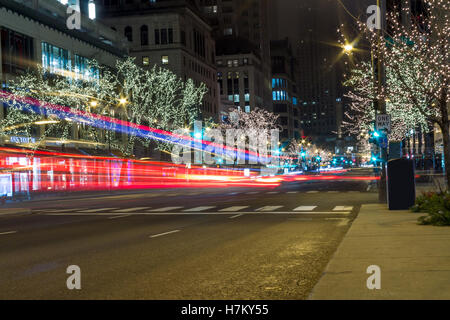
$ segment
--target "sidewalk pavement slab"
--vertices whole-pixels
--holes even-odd
[[[385,204],[369,204],[363,205],[358,215],[327,267],[322,277],[313,290],[309,298],[314,300],[381,299],[450,299],[450,227],[421,226],[417,224],[417,218],[424,213],[413,213],[409,211],[389,211]],[[366,283],[371,274],[366,273],[367,268],[372,265],[378,265],[381,270],[381,289],[368,289]]]

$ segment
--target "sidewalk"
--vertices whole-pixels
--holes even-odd
[[[360,212],[327,267],[322,277],[308,299],[450,299],[450,227],[421,226],[416,223],[417,219],[421,214],[404,211],[389,211],[384,204],[369,204],[362,206]],[[381,290],[369,290],[366,285],[367,278],[372,274],[366,274],[366,268],[371,265],[378,265],[381,270]]]

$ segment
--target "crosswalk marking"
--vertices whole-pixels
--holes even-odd
[[[267,192],[267,194],[277,194],[280,192],[276,191],[271,191],[273,192]]]
[[[233,219],[241,216],[244,214],[240,213],[242,214],[237,214],[228,218]]]
[[[149,207],[132,207],[134,208],[121,209],[112,211],[112,212],[123,213],[131,212],[136,211],[140,211],[145,210],[151,208]]]
[[[309,194],[313,193],[317,193],[320,191],[309,191],[305,193],[311,193]]]
[[[109,211],[119,209],[117,208],[95,208],[97,209],[82,210],[77,212],[82,213],[93,213],[105,211]]]
[[[154,210],[149,210],[149,212],[165,212],[172,211],[184,208],[182,207],[162,207],[164,208],[152,209]]]
[[[351,211],[353,210],[353,206],[337,206],[332,210],[335,211]]]
[[[310,211],[314,210],[317,206],[300,206],[294,209],[292,210],[295,211]]]
[[[290,191],[286,193],[290,194],[295,194],[299,192],[297,191]]]
[[[283,207],[284,206],[264,206],[255,210],[256,211],[264,212],[267,211],[273,211]]]
[[[233,206],[219,210],[221,212],[236,212],[249,207],[250,206]]]
[[[215,206],[199,206],[201,207],[197,207],[189,209],[183,210],[185,212],[197,212],[204,211],[210,209],[215,208]]]

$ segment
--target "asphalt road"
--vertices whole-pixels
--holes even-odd
[[[332,181],[289,182],[277,188],[243,188],[204,190],[162,190],[116,195],[76,196],[23,203],[15,206],[31,208],[31,213],[7,215],[0,215],[0,299],[306,299],[363,203],[377,203],[377,193],[367,191],[367,181]],[[66,286],[66,269],[70,264],[81,267],[81,290],[68,290]],[[367,175],[369,171],[359,170],[347,174],[354,175]]]

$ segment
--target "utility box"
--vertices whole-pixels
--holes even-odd
[[[387,162],[387,194],[389,210],[407,210],[415,204],[416,193],[415,190],[415,174],[414,161],[406,159],[394,159]]]

